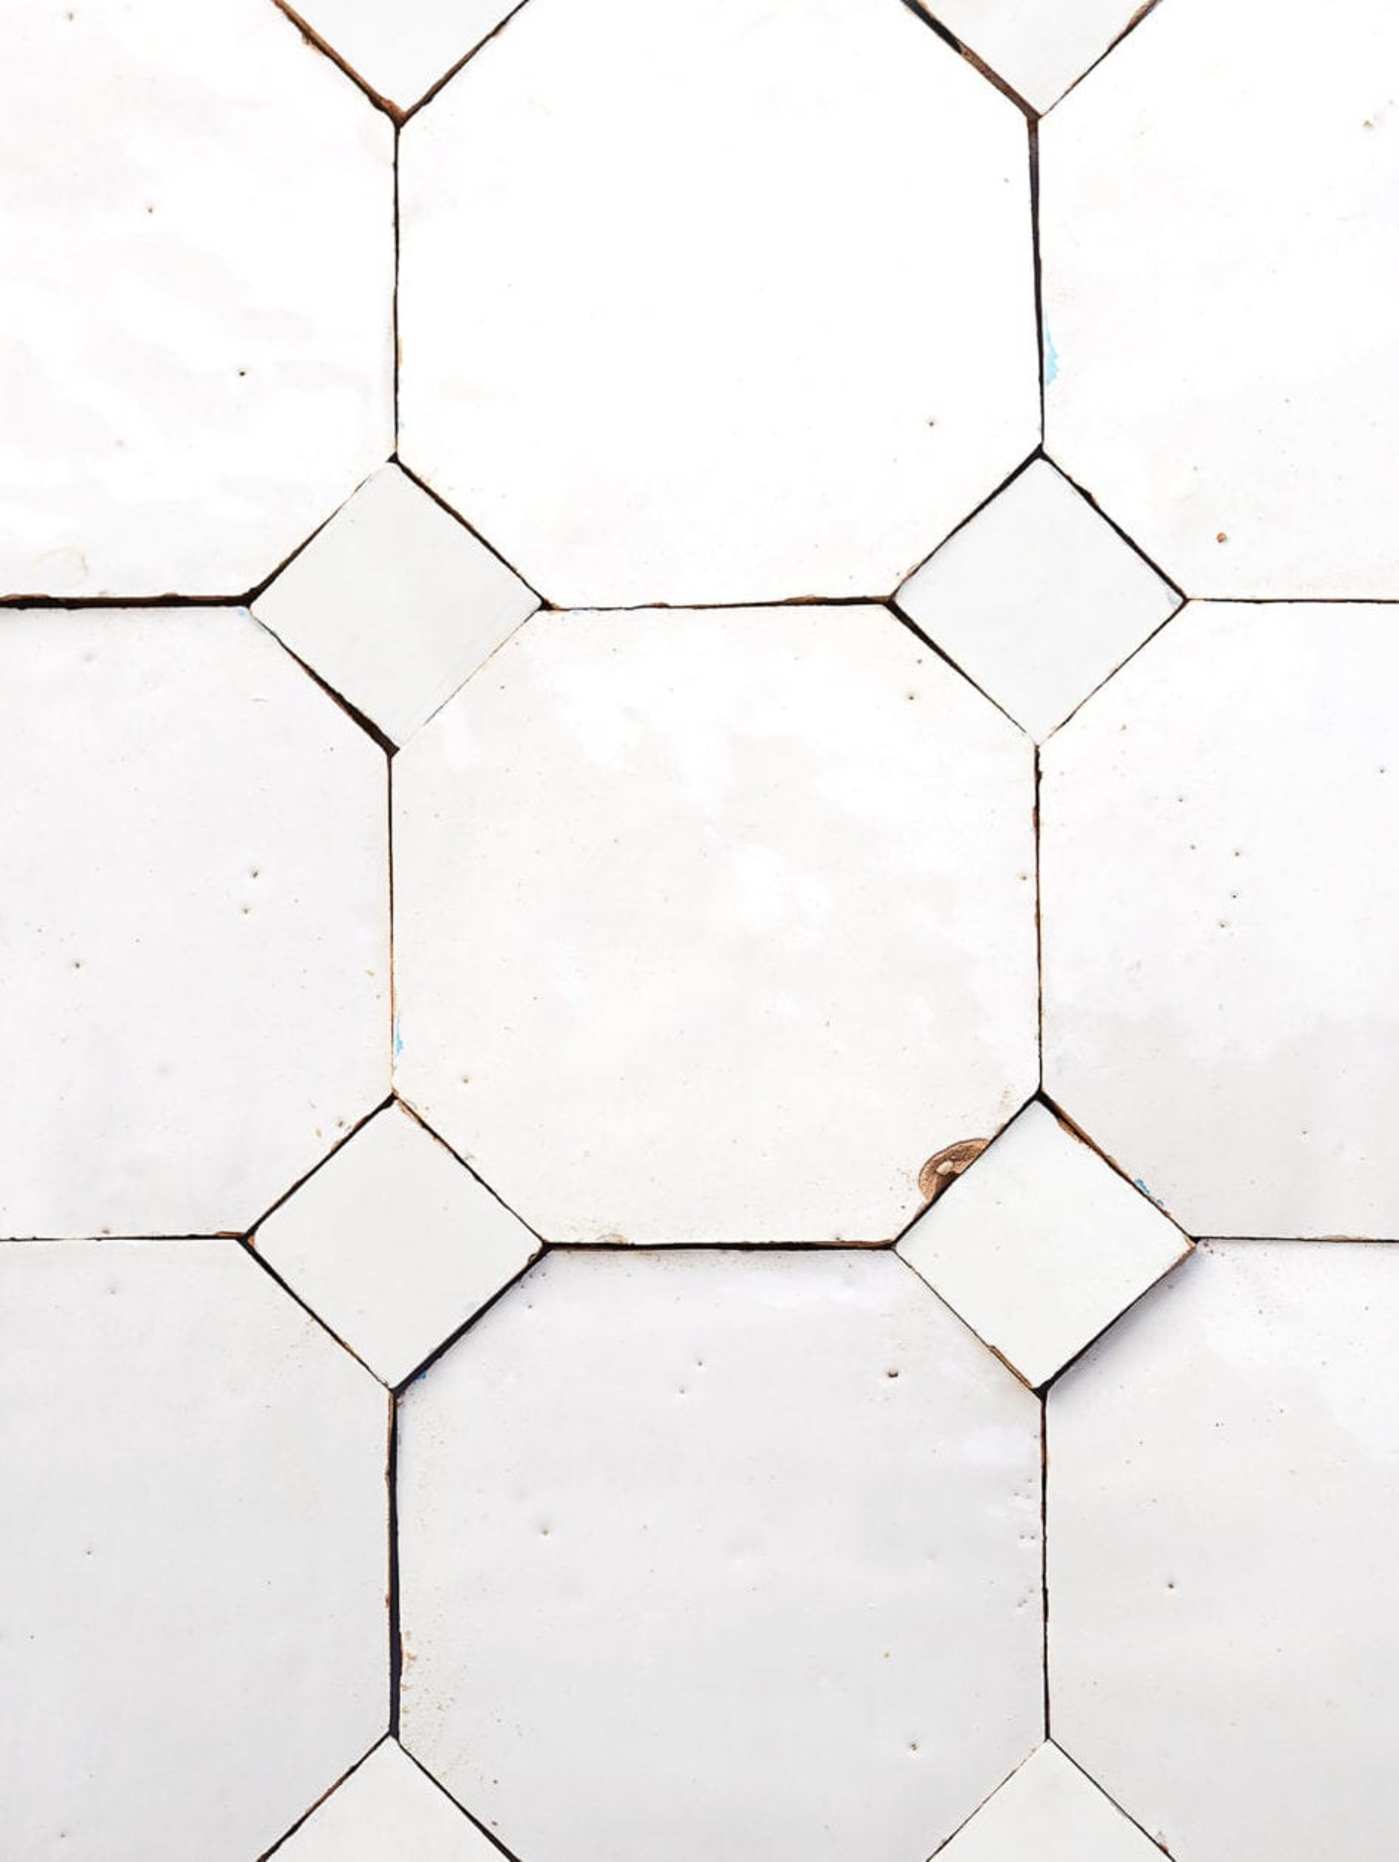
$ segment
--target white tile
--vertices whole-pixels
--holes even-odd
[[[278,1862],[500,1862],[500,1852],[390,1738],[380,1745],[315,1811],[276,1852]]]
[[[0,1087],[7,1164],[0,1177],[0,1235],[203,1234],[246,1227],[388,1090],[388,941],[386,759],[243,610],[16,612],[0,618],[0,783],[15,802],[3,831],[6,902],[0,933],[9,1064]]]
[[[685,1242],[889,1239],[923,1206],[919,1167],[950,1142],[992,1135],[1033,1092],[1037,1073],[1032,750],[1029,741],[883,608],[844,606],[760,610],[537,614],[398,756],[394,780],[398,1084],[404,1095],[538,1233],[557,1241]]]
[[[391,464],[370,479],[253,604],[253,611],[290,649],[397,744],[401,744],[538,605],[534,595],[491,551]]]
[[[1115,1173],[1087,1144],[1067,1131],[1045,1105],[1032,1103],[901,1241],[899,1251],[921,1276],[1035,1388],[1045,1382],[1189,1251],[1189,1240],[1139,1192]]]
[[[985,691],[1036,737],[1042,739],[1159,626],[1179,604],[1175,592],[1050,464],[1037,460],[959,531],[897,593],[898,606]]]
[[[27,1862],[246,1861],[266,1848],[385,1730],[388,1707],[386,1394],[231,1241],[75,1242],[0,1245],[0,1469],[8,1526],[0,1535],[0,1629],[7,1670],[0,1724],[7,1776],[4,1849]]]
[[[1047,112],[1059,97],[1108,50],[1142,10],[1144,0],[1077,0],[1069,7],[1052,0],[918,0],[929,12],[1036,110]]]
[[[1393,1523],[1399,1503],[1399,1426],[1394,1399],[1394,1364],[1399,1351],[1399,1253],[1384,1245],[1240,1242],[1206,1245],[1056,1385],[1049,1398],[1048,1572],[1052,1725],[1056,1739],[1174,1855],[1192,1862],[1314,1862],[1319,1856],[1385,1862],[1399,1849],[1399,1804],[1387,1786],[1399,1707],[1399,1631],[1393,1605]]]
[[[44,3],[15,12],[7,37],[0,130],[0,228],[7,259],[0,285],[0,401],[7,410],[0,436],[0,593],[72,595],[236,594],[265,577],[392,448],[393,127],[270,3],[200,0],[197,33],[181,0],[126,0],[120,5]]]
[[[647,1862],[668,1854],[811,1862],[906,1862],[935,1848],[1041,1737],[1039,1406],[889,1252],[616,1252],[550,1255],[405,1393],[399,1418],[404,1744],[517,1855],[589,1862]]]
[[[397,0],[389,7],[380,0],[297,0],[293,11],[312,28],[375,94],[403,111],[410,108],[488,36],[520,0]]]
[[[1016,108],[906,7],[850,0],[594,0],[591,5],[526,5],[402,135],[402,457],[557,605],[740,602],[805,595],[884,596],[1026,456],[1039,440],[1026,122]]]
[[[1053,1743],[1045,1742],[938,1855],[945,1862],[1095,1862],[1160,1862],[1161,1852]]]
[[[401,1107],[393,1106],[373,1118],[258,1227],[252,1241],[257,1251],[328,1326],[386,1383],[396,1385],[525,1267],[540,1245],[527,1228],[478,1183],[457,1159]]]
[[[1399,188],[1399,121],[1392,73],[1399,67],[1399,10],[1372,0],[1334,0],[1319,32],[1265,0],[1168,0],[1043,122],[1040,156],[1048,450],[1192,596],[1393,597],[1399,590],[1399,537],[1393,523],[1392,434],[1399,416],[1391,305],[1399,289],[1399,242],[1393,237],[1393,201]]]
[[[1392,928],[1399,906],[1399,875],[1385,853],[1399,833],[1399,784],[1392,697],[1399,675],[1399,633],[1389,607],[1213,604],[1188,608],[1044,747],[1041,795],[1045,1090],[1193,1234],[1399,1236],[1399,1181],[1393,1167],[1393,1133],[1399,1121],[1399,1076],[1394,1065],[1399,954]]]

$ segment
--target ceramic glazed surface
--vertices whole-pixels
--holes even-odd
[[[1374,1862],[1398,1854],[1399,1623],[1388,1566],[1395,1509],[1399,1075],[1399,547],[1394,519],[1399,17],[1389,0],[1298,9],[1221,0],[25,0],[7,23],[0,128],[0,1862]]]

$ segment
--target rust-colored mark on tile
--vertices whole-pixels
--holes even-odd
[[[990,1140],[978,1138],[956,1142],[931,1156],[920,1169],[918,1183],[920,1191],[931,1204],[955,1178],[964,1172],[986,1147]]]

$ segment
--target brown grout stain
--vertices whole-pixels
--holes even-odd
[[[917,1187],[930,1204],[983,1152],[990,1140],[982,1138],[955,1142],[928,1158],[919,1171]]]

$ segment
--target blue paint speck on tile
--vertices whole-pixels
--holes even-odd
[[[404,1045],[398,1017],[396,1015],[393,1026],[393,1051],[396,1059],[403,1053]]]
[[[1043,380],[1046,388],[1053,384],[1058,374],[1058,356],[1047,323],[1043,327]]]

